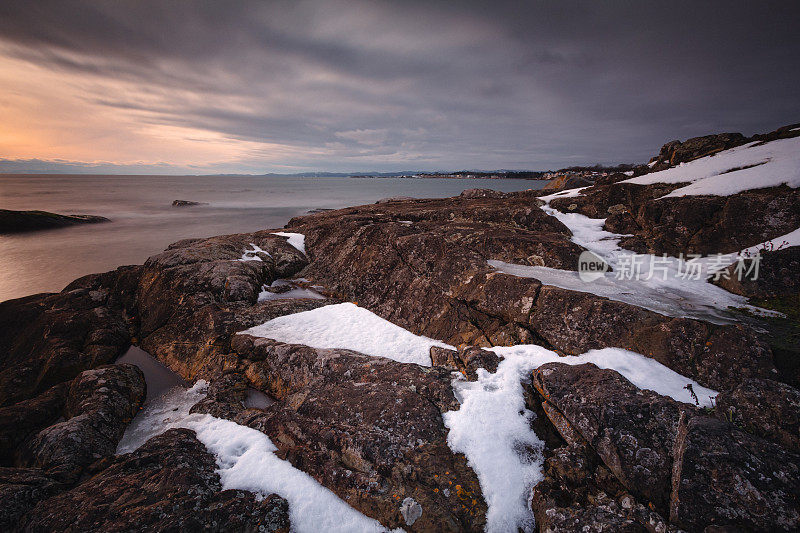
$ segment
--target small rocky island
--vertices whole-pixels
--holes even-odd
[[[37,210],[29,211],[19,211],[0,209],[0,234],[8,234],[58,228],[80,224],[107,222],[110,220],[102,216],[90,215],[66,215]]]
[[[174,207],[189,207],[205,205],[209,205],[208,203],[186,200],[174,200],[171,205]]]
[[[297,217],[281,229],[177,242],[144,263],[77,279],[61,292],[0,302],[0,529],[6,531],[107,530],[362,531],[613,531],[640,532],[798,531],[800,521],[800,124],[753,138],[714,135],[666,145],[651,162],[626,173],[607,174],[573,189],[506,193],[474,189],[446,199],[398,199]],[[140,368],[116,361],[133,344],[191,384],[143,404],[148,384]],[[625,275],[632,252],[676,278],[658,283]],[[611,266],[602,279],[584,283],[578,276],[578,257],[589,250]],[[759,277],[737,281],[735,269],[759,256]],[[684,276],[693,254],[702,254],[698,278]],[[275,401],[249,402],[255,391]]]

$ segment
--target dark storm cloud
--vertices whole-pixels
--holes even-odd
[[[668,140],[719,131],[762,132],[800,119],[800,38],[797,31],[800,9],[795,2],[528,2],[395,2],[16,2],[0,5],[0,39],[6,43],[6,53],[61,71],[126,80],[142,86],[142,93],[86,95],[97,105],[142,112],[142,121],[202,129],[245,141],[294,147],[284,164],[299,168],[382,170],[417,168],[547,168],[579,163],[643,161]]]

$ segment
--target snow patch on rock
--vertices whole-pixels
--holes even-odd
[[[711,195],[726,196],[753,189],[777,186],[784,184],[794,188],[800,187],[800,136],[763,143],[750,143],[691,161],[672,168],[629,179],[622,182],[644,185],[658,183],[691,183],[666,195],[671,197],[693,195]]]
[[[305,243],[305,236],[299,233],[283,232],[274,232],[272,234],[284,237],[287,237],[287,242],[292,246],[298,250],[304,255],[306,254]]]
[[[132,452],[150,438],[173,428],[184,428],[194,430],[197,437],[215,457],[223,489],[247,490],[265,496],[274,493],[288,500],[292,531],[315,533],[319,531],[376,533],[387,531],[381,524],[357,511],[307,474],[295,468],[287,461],[279,459],[275,454],[277,449],[267,436],[260,431],[206,414],[188,414],[191,407],[206,395],[207,383],[199,381],[190,389],[177,388],[150,404],[137,415],[130,425],[117,449],[118,454]]]
[[[429,351],[431,346],[438,346],[454,350],[454,347],[427,337],[416,335],[352,303],[341,303],[279,317],[239,333],[273,339],[280,342],[295,344],[301,344],[320,349],[347,349],[374,356],[383,357],[404,363],[413,363],[424,366],[431,366]]]

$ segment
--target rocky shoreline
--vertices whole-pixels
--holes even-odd
[[[691,156],[675,156],[677,144],[667,145],[640,176],[614,175],[578,190],[507,193],[473,189],[448,199],[401,199],[296,217],[283,229],[180,241],[146,262],[80,278],[60,292],[0,302],[0,528],[6,531],[79,530],[219,530],[250,531],[404,529],[408,531],[790,531],[800,528],[800,373],[798,247],[779,240],[800,229],[800,196],[792,181],[725,194],[673,195],[689,182],[658,182],[659,172],[687,171],[755,143],[794,142],[799,129],[788,127],[758,140],[713,136],[691,143]],[[784,313],[761,316],[730,309],[716,310],[725,321],[698,312],[689,317],[535,278],[573,279],[581,252],[607,253],[611,262],[622,248],[645,254],[726,254],[762,246],[758,281],[718,280],[737,300]],[[147,411],[145,378],[135,365],[113,364],[131,344],[143,349],[195,387],[187,410],[139,448],[117,455],[119,444]],[[328,490],[358,514],[354,521],[330,525],[283,482],[257,486],[232,472],[256,447],[225,448],[226,439],[206,429],[214,424],[247,442],[270,442],[274,461]],[[268,288],[282,279],[321,297],[283,297]],[[255,409],[244,400],[250,388],[276,400]],[[531,274],[515,275],[492,266],[502,263]],[[587,237],[605,231],[599,242]]]

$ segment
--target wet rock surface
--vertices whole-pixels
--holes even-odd
[[[106,469],[72,489],[41,503],[28,513],[18,527],[19,531],[182,531],[209,531],[288,532],[290,527],[287,501],[273,495],[258,502],[252,493],[234,490],[222,490],[214,458],[189,430],[175,429],[153,438],[135,452],[117,457]]]

